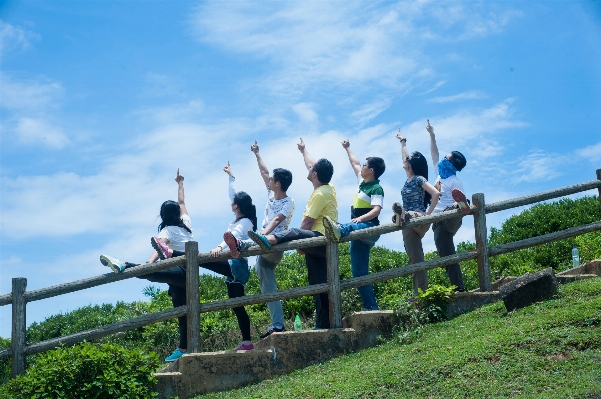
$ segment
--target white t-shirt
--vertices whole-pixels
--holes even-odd
[[[165,238],[169,240],[168,247],[174,251],[185,252],[185,242],[193,240],[193,235],[185,229],[181,227],[175,226],[165,226],[159,233],[158,238]],[[187,226],[192,232],[192,226],[190,217],[187,215],[182,215],[181,218],[185,226]]]
[[[262,228],[265,228],[277,215],[281,214],[286,217],[270,234],[282,231],[287,230],[293,215],[295,208],[294,200],[290,196],[276,201],[273,190],[267,189],[268,193],[268,199],[264,213],[264,218],[262,224]]]
[[[448,207],[452,205],[455,201],[452,196],[452,190],[456,188],[464,192],[463,183],[454,175],[444,179],[441,179],[439,175],[437,178],[437,182],[440,181],[441,183],[440,195],[439,200],[435,208],[432,212],[433,214],[438,213],[444,211]]]
[[[247,218],[243,218],[236,222],[232,222],[228,225],[228,229],[227,231],[231,232],[233,236],[239,240],[245,240],[249,239],[248,231],[253,229],[253,224],[251,220]],[[222,251],[229,251],[229,246],[223,241],[218,245],[222,247]]]

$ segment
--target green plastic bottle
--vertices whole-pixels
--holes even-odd
[[[299,315],[296,315],[294,323],[294,330],[297,331],[302,330],[302,323],[300,318]]]

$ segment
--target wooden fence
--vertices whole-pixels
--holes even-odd
[[[182,316],[187,315],[188,353],[197,353],[201,351],[199,313],[228,309],[236,307],[287,299],[327,292],[329,296],[330,323],[332,328],[342,328],[341,291],[413,274],[418,271],[427,270],[472,259],[477,260],[480,291],[491,291],[490,257],[576,236],[601,229],[601,221],[510,243],[491,247],[487,245],[486,214],[514,208],[597,188],[601,204],[601,169],[597,169],[595,180],[535,194],[485,205],[484,193],[473,194],[471,207],[474,221],[476,249],[419,263],[340,281],[338,257],[338,245],[325,236],[289,242],[273,246],[271,251],[283,251],[325,245],[327,254],[327,283],[312,285],[273,292],[204,303],[199,302],[199,265],[217,260],[229,260],[229,253],[224,253],[215,258],[206,253],[198,254],[198,242],[187,242],[184,256],[128,269],[119,274],[111,273],[31,291],[26,291],[27,280],[23,278],[12,278],[12,292],[0,296],[0,306],[12,304],[12,323],[11,348],[0,349],[0,358],[12,356],[12,377],[25,373],[27,356],[47,351],[62,345],[69,345],[106,336]],[[26,307],[27,303],[151,273],[186,264],[187,276],[187,305],[138,317],[81,332],[27,345],[26,340]],[[393,224],[386,224],[353,232],[340,241],[343,242],[391,233],[414,226],[432,223],[463,216],[459,210],[454,210],[414,219],[400,227]],[[245,252],[248,257],[268,252],[255,245]]]

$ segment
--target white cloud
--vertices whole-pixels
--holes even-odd
[[[474,90],[469,91],[449,96],[441,96],[437,97],[427,100],[427,102],[444,103],[459,101],[465,100],[482,99],[489,97],[484,93]]]
[[[21,27],[12,25],[0,20],[0,55],[3,55],[14,49],[26,49],[31,46],[32,41],[39,39],[39,35],[30,31],[25,30]]]
[[[423,95],[428,94],[436,90],[441,87],[445,84],[446,84],[446,81],[440,80],[442,81],[439,81],[431,88],[422,93]]]
[[[513,174],[515,183],[526,182],[547,181],[562,175],[557,169],[558,165],[566,159],[558,154],[547,153],[542,151],[533,151],[517,164],[517,169]]]
[[[575,154],[586,159],[592,163],[598,163],[599,166],[601,166],[601,142],[591,145],[581,149],[576,149]]]
[[[41,119],[27,118],[20,118],[17,123],[15,130],[19,140],[23,144],[44,146],[56,149],[62,148],[69,144],[69,139],[65,133],[60,128],[53,126],[46,121]]]
[[[302,121],[306,123],[316,123],[318,120],[318,114],[314,110],[315,104],[311,103],[300,103],[293,105],[292,109],[300,119]]]
[[[0,86],[2,89],[2,94],[0,97],[0,106],[7,109],[16,110],[33,110],[54,105],[59,98],[64,94],[64,88],[58,83],[54,82],[46,83],[42,83],[33,80],[27,81],[18,81],[3,73],[0,73]]]
[[[350,114],[351,119],[354,119],[359,126],[363,126],[372,120],[385,110],[389,108],[392,101],[389,97],[372,103],[365,104],[358,110]]]
[[[204,108],[204,103],[199,100],[194,100],[181,104],[173,104],[160,107],[150,107],[134,111],[132,114],[140,117],[144,119],[149,119],[164,124],[197,120],[203,114]]]

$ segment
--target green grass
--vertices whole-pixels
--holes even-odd
[[[446,322],[426,325],[411,340],[394,338],[377,347],[337,358],[266,381],[235,390],[204,395],[198,398],[472,398],[573,398],[592,399],[601,398],[601,277],[562,286],[554,298],[508,314],[501,301]]]

